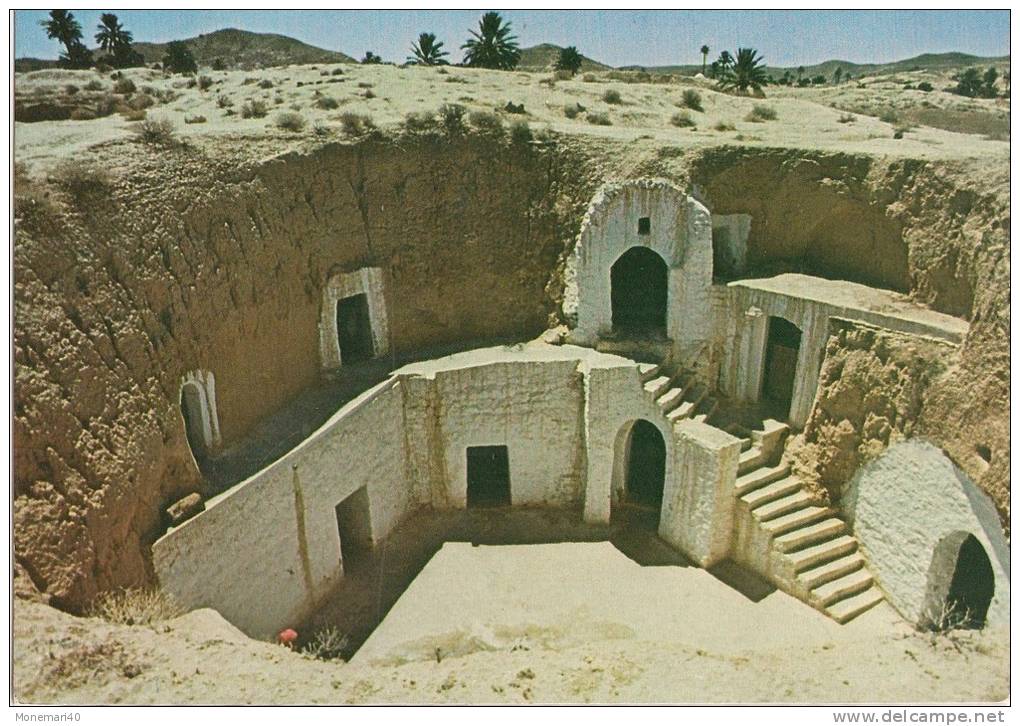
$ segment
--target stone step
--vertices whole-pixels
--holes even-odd
[[[747,451],[751,447],[752,443],[750,437],[737,437],[741,439],[741,452]]]
[[[857,594],[871,587],[873,583],[873,578],[867,570],[862,568],[815,588],[812,592],[823,605],[827,606]]]
[[[767,456],[760,445],[753,445],[748,450],[741,453],[738,465],[738,476],[759,468],[767,463]]]
[[[646,392],[650,394],[653,398],[657,398],[665,392],[670,387],[671,379],[669,376],[658,376],[646,382],[645,382],[643,387]]]
[[[683,401],[670,413],[675,415],[673,421],[685,418],[690,418],[694,412],[695,406],[691,401]]]
[[[850,536],[844,535],[785,555],[791,562],[795,571],[799,573],[821,563],[834,560],[857,549],[857,540]]]
[[[639,376],[642,383],[645,383],[657,376],[661,370],[662,366],[660,363],[639,363],[638,366]]]
[[[776,537],[785,533],[813,523],[833,515],[834,511],[828,507],[812,506],[807,506],[769,521],[761,523],[761,527],[772,536]]]
[[[846,527],[843,521],[833,516],[820,522],[802,527],[777,537],[774,541],[774,545],[779,551],[787,553],[802,549],[823,541],[827,541],[846,533]]]
[[[789,495],[762,505],[751,512],[759,522],[765,522],[776,518],[814,503],[813,496],[801,489]]]
[[[707,420],[715,414],[718,408],[719,404],[717,399],[711,396],[707,396],[702,402],[698,414],[693,418],[702,422],[707,422]]]
[[[790,466],[787,464],[783,464],[773,467],[761,467],[738,477],[735,483],[735,489],[737,496],[741,496],[749,492],[782,478],[786,477],[790,471]]]
[[[797,477],[786,476],[752,490],[740,497],[742,501],[746,503],[751,510],[766,504],[788,496],[802,489],[802,483]]]
[[[675,387],[670,389],[664,394],[658,398],[656,402],[664,413],[668,413],[677,407],[682,402],[683,396],[683,388]]]
[[[814,589],[821,585],[841,577],[849,573],[864,567],[864,560],[860,553],[856,551],[847,555],[804,571],[798,574],[798,579],[810,590]]]
[[[846,599],[840,600],[826,608],[826,612],[834,619],[841,623],[846,623],[875,606],[885,598],[877,587],[873,586],[863,592]]]

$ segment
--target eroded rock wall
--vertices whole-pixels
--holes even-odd
[[[392,345],[398,352],[481,337],[534,335],[544,328],[553,306],[544,291],[551,270],[576,231],[577,220],[564,219],[557,204],[562,195],[591,196],[583,175],[561,167],[556,155],[531,146],[499,144],[471,138],[458,142],[371,142],[357,146],[331,145],[252,166],[186,146],[158,151],[127,142],[97,149],[87,168],[96,181],[85,186],[54,183],[44,204],[20,204],[15,255],[15,543],[17,559],[39,588],[61,606],[78,610],[102,589],[145,583],[151,576],[147,547],[161,530],[160,509],[200,484],[188,449],[178,405],[180,379],[188,370],[205,369],[216,375],[218,411],[224,447],[239,440],[255,423],[314,381],[319,373],[318,325],[323,287],[331,273],[372,265],[386,270]]]

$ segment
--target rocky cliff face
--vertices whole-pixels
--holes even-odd
[[[181,377],[196,368],[214,372],[223,444],[228,445],[319,376],[318,321],[323,286],[333,273],[377,265],[386,271],[392,344],[399,351],[484,337],[535,335],[545,327],[561,298],[563,261],[574,240],[588,200],[602,181],[651,174],[700,185],[714,213],[752,213],[751,259],[762,266],[813,271],[908,291],[937,309],[974,318],[957,366],[925,383],[924,405],[905,408],[915,427],[961,458],[973,459],[974,442],[987,441],[992,460],[978,480],[1008,513],[1008,309],[1008,196],[1000,179],[989,193],[961,174],[924,164],[761,150],[716,150],[632,161],[629,148],[591,149],[577,140],[550,146],[508,144],[470,137],[454,142],[379,138],[356,145],[325,144],[253,165],[250,147],[213,154],[191,145],[158,152],[128,141],[95,147],[77,177],[18,184],[16,204],[15,289],[15,544],[17,561],[40,591],[61,607],[80,610],[99,590],[145,582],[149,577],[148,546],[161,529],[160,511],[199,484],[199,476],[187,446],[179,405]],[[866,438],[875,424],[830,405],[818,432],[846,421]],[[838,462],[818,470],[821,481],[854,468],[840,457],[842,443],[819,436],[814,442]],[[911,386],[909,365],[897,374]],[[871,344],[853,350],[871,356]]]

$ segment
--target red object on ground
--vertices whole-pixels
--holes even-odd
[[[280,632],[277,637],[278,643],[287,647],[293,647],[293,642],[297,639],[298,635],[295,630],[288,628],[281,631]]]

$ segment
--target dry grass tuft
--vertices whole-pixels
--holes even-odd
[[[112,623],[127,625],[150,625],[168,620],[183,614],[183,609],[161,590],[153,589],[131,588],[104,593],[94,600],[89,610],[89,614]]]

